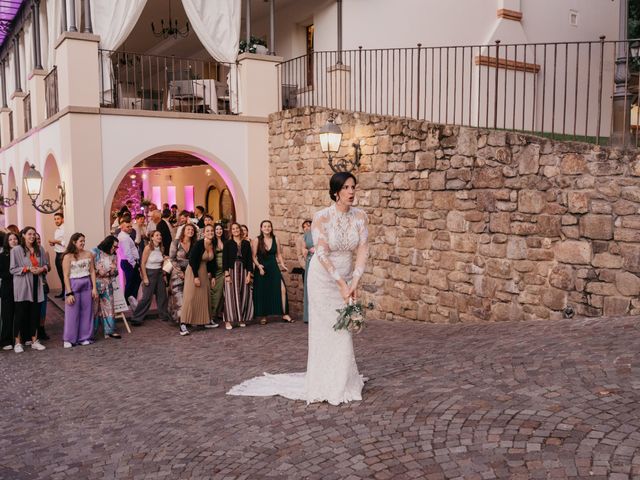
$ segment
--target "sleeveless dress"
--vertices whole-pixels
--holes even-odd
[[[211,320],[215,320],[216,317],[220,310],[224,291],[224,279],[223,256],[223,249],[215,249],[216,275],[216,282],[215,287],[211,289],[210,296],[210,316]]]
[[[263,254],[257,254],[258,262],[264,266],[265,275],[260,275],[259,270],[255,268],[254,275],[253,295],[254,303],[254,317],[264,317],[272,315],[283,315],[288,314],[288,299],[285,294],[285,302],[283,307],[281,288],[283,282],[283,278],[277,263],[277,245],[276,241],[272,241],[271,247]]]
[[[189,251],[186,250],[178,238],[172,242],[170,253],[170,257],[173,267],[170,278],[171,297],[170,295],[169,309],[172,318],[176,323],[180,323],[181,313],[184,301],[184,290],[185,278],[180,278],[180,273],[185,274],[187,268],[189,264],[189,255],[192,245],[189,247]]]
[[[337,315],[335,311],[345,305],[336,283],[340,279],[350,282],[354,277],[362,277],[368,256],[368,240],[367,217],[364,211],[353,207],[343,214],[333,205],[316,213],[312,225],[315,253],[310,262],[307,280],[309,304],[309,347],[306,373],[268,374],[248,380],[230,389],[228,395],[261,396],[281,395],[286,398],[305,401],[309,403],[326,401],[333,405],[360,399],[364,381],[358,371],[350,332],[343,330],[333,331]],[[354,252],[356,256],[354,266]]]
[[[183,303],[181,315],[181,322],[186,324],[195,325],[206,325],[210,323],[209,310],[210,282],[208,275],[206,264],[213,259],[213,253],[205,251],[198,269],[197,275],[200,280],[201,286],[195,288],[194,281],[194,274],[190,266],[187,267],[185,274],[184,284]]]

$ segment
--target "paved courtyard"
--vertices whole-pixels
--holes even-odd
[[[228,332],[220,329],[179,337],[174,327],[154,319],[119,341],[102,340],[91,346],[62,350],[61,341],[49,341],[47,351],[0,352],[0,479],[152,479],[260,478],[387,479],[447,479],[640,478],[640,378],[636,353],[640,350],[639,318],[520,323],[435,325],[375,321],[355,342],[360,370],[369,377],[362,402],[337,407],[271,398],[228,397],[224,394],[232,385],[263,372],[304,371],[306,356],[306,325],[277,323]],[[59,340],[63,318],[53,307],[49,335]]]

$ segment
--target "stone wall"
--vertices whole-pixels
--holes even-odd
[[[352,142],[360,141],[363,157],[358,176],[358,205],[369,213],[371,258],[363,283],[366,298],[375,301],[381,317],[437,322],[487,321],[558,318],[572,313],[585,316],[640,314],[640,156],[594,145],[564,142],[513,133],[436,125],[404,119],[340,112],[336,120],[344,132],[340,155],[353,155]],[[270,117],[270,191],[272,221],[282,243],[289,244],[284,253],[290,265],[295,265],[295,240],[302,220],[330,203],[327,187],[331,172],[319,146],[318,131],[329,115],[321,109],[303,108],[276,113]],[[290,290],[299,310],[300,287],[293,281]]]

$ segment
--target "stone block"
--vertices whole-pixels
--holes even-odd
[[[556,265],[552,270],[549,276],[549,284],[561,290],[573,290],[575,286],[575,274],[574,269],[567,265]]]
[[[492,213],[490,216],[490,223],[489,228],[490,232],[495,233],[505,233],[507,234],[511,232],[511,214],[508,212],[503,212],[499,213]]]
[[[554,288],[550,288],[545,290],[542,297],[542,301],[545,306],[553,310],[562,310],[566,307],[567,301],[567,292],[559,289]]]
[[[605,316],[618,316],[627,314],[630,306],[630,299],[621,297],[604,297],[604,305],[603,312]]]
[[[518,171],[520,175],[533,174],[537,174],[539,167],[540,145],[536,144],[530,144],[522,148],[515,157],[518,164]]]
[[[478,191],[476,200],[477,204],[477,208],[482,211],[491,212],[496,211],[496,199],[492,191]]]
[[[501,188],[504,184],[504,177],[500,168],[483,167],[478,169],[474,170],[471,181],[474,188]]]
[[[536,190],[520,190],[518,197],[518,211],[525,213],[539,213],[543,211],[546,205],[546,202],[544,193]]]
[[[526,240],[521,237],[510,237],[507,243],[506,256],[509,259],[527,259],[527,249]]]
[[[452,232],[466,232],[468,228],[469,224],[466,220],[464,214],[458,211],[450,211],[447,215],[447,229]]]
[[[428,177],[429,185],[430,190],[444,190],[446,182],[446,172],[442,171],[433,171],[435,172],[430,172]]]
[[[478,146],[478,137],[476,129],[461,127],[459,131],[458,137],[457,150],[460,155],[471,156],[475,156],[477,152]]]
[[[598,268],[617,269],[622,267],[624,261],[622,257],[618,255],[613,255],[607,252],[595,254],[591,263],[594,267]]]
[[[614,234],[614,239],[617,241],[635,243],[640,243],[640,230],[620,228],[616,228]]]
[[[592,248],[590,243],[586,241],[566,240],[557,244],[555,248],[555,255],[557,260],[562,263],[573,264],[590,264],[592,257]]]
[[[443,192],[439,191],[437,192],[433,192],[433,204],[435,209],[444,210],[450,210],[454,207],[455,197],[455,192],[451,192],[445,191]]]
[[[620,253],[624,260],[623,267],[628,271],[636,273],[640,272],[640,245],[625,244],[620,246]]]
[[[377,143],[378,153],[392,153],[393,149],[393,144],[392,137],[388,135],[382,135],[377,137],[378,145]]]
[[[586,214],[579,220],[580,232],[583,237],[594,239],[608,240],[613,238],[613,218],[609,215],[604,215]]]
[[[490,318],[493,321],[518,321],[523,320],[524,316],[523,311],[521,306],[516,303],[497,303],[493,305],[492,304]]]
[[[415,166],[416,170],[420,170],[431,169],[435,168],[436,162],[435,153],[432,151],[420,151],[415,153]]]
[[[617,272],[615,279],[616,287],[619,293],[623,295],[630,296],[636,296],[640,295],[640,277],[629,272]]]
[[[560,169],[562,174],[569,175],[578,175],[586,172],[586,161],[582,155],[573,153],[570,153],[563,156],[560,163]]]
[[[569,212],[574,213],[586,213],[589,208],[589,196],[587,192],[577,191],[568,192],[568,208]]]

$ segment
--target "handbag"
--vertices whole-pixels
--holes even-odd
[[[165,259],[163,262],[162,269],[165,273],[170,274],[172,274],[171,273],[173,269],[173,265],[170,259]]]

